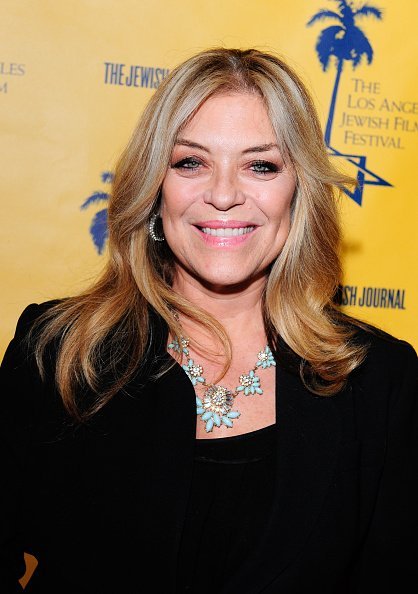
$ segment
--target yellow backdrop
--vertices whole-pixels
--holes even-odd
[[[173,1],[89,0],[26,2],[2,0],[2,50],[0,72],[2,191],[2,245],[0,265],[3,277],[0,347],[4,348],[12,334],[17,316],[26,304],[75,293],[97,274],[106,255],[99,255],[89,229],[95,214],[106,207],[106,194],[110,188],[105,172],[110,172],[143,107],[164,75],[178,62],[201,49],[216,45],[265,48],[281,53],[296,68],[313,91],[325,126],[337,74],[338,56],[331,56],[327,70],[323,70],[315,45],[322,34],[322,54],[330,50],[331,42],[325,38],[327,27],[345,24],[338,20],[339,1],[230,0],[197,1],[190,5]],[[357,49],[362,61],[355,65],[356,51],[344,61],[333,113],[332,132],[328,140],[335,158],[352,173],[380,185],[367,184],[356,198],[344,196],[341,202],[345,239],[343,250],[345,277],[342,297],[350,312],[418,345],[418,328],[415,305],[418,287],[416,269],[418,240],[416,231],[418,182],[414,172],[417,149],[418,96],[414,79],[417,42],[415,28],[418,6],[413,0],[400,1],[376,0],[383,17],[372,13],[356,15],[355,23],[367,38]],[[306,26],[323,5],[336,13],[336,18],[323,17]],[[374,56],[368,64],[367,41]],[[364,3],[354,3],[353,11]],[[80,207],[90,197],[85,209]]]
[[[111,170],[143,107],[162,78],[178,62],[207,46],[255,47],[279,52],[296,68],[314,92],[331,152],[341,165],[366,183],[353,197],[343,196],[341,206],[345,239],[343,249],[345,275],[342,299],[348,311],[418,345],[418,325],[415,305],[418,288],[416,271],[417,253],[418,178],[416,174],[418,99],[414,75],[416,70],[418,5],[415,0],[388,1],[370,0],[370,10],[355,2],[350,8],[363,35],[354,39],[344,20],[340,2],[315,0],[216,0],[185,3],[168,0],[88,0],[25,2],[2,0],[0,75],[2,191],[2,244],[0,264],[3,277],[0,346],[3,350],[11,337],[19,313],[29,303],[72,294],[84,287],[99,271],[106,256],[97,252],[104,242],[99,213],[105,208]],[[94,243],[90,228],[94,216],[97,224]],[[327,28],[341,26],[334,39]],[[323,5],[336,15],[318,13]]]

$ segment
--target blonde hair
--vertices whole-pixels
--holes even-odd
[[[360,364],[366,352],[352,340],[356,327],[345,320],[333,303],[341,275],[338,251],[340,237],[334,193],[353,181],[334,169],[329,162],[319,122],[312,100],[300,79],[289,66],[276,56],[251,49],[246,51],[219,48],[202,52],[181,64],[164,80],[149,102],[117,167],[108,212],[109,242],[109,259],[101,278],[83,294],[59,302],[43,315],[38,326],[36,353],[39,369],[44,373],[43,361],[47,345],[58,338],[59,347],[55,373],[57,385],[68,412],[78,420],[86,419],[97,411],[126,384],[138,367],[138,362],[146,360],[150,327],[149,314],[150,306],[163,318],[172,336],[180,336],[181,330],[175,311],[201,324],[224,344],[227,369],[231,359],[231,344],[222,326],[207,313],[174,292],[171,287],[174,263],[168,246],[149,239],[148,220],[158,208],[159,195],[177,135],[206,99],[215,94],[228,93],[257,93],[264,101],[282,153],[295,171],[297,184],[292,206],[292,220],[290,233],[284,247],[271,268],[264,294],[264,311],[266,330],[276,348],[280,349],[279,336],[301,360],[300,369],[302,378],[313,393],[324,395],[335,394],[343,387],[350,372]],[[96,399],[87,406],[80,397],[86,387],[93,391]],[[109,385],[104,385],[98,378],[104,376],[113,378]]]

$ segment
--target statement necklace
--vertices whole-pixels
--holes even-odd
[[[229,428],[233,428],[233,421],[239,417],[241,413],[237,410],[233,410],[234,400],[238,395],[242,394],[246,396],[261,395],[263,391],[260,386],[260,380],[255,372],[277,365],[268,345],[257,354],[257,361],[252,369],[246,374],[239,375],[239,384],[233,392],[224,386],[216,384],[208,384],[203,376],[203,367],[189,357],[189,340],[181,336],[180,341],[174,339],[167,348],[186,356],[188,365],[181,365],[195,388],[200,385],[206,389],[202,398],[196,396],[196,413],[205,424],[205,431],[209,433],[215,426],[219,428],[223,425]]]

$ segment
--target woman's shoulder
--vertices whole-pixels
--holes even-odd
[[[389,360],[398,360],[407,357],[417,358],[417,356],[414,348],[410,343],[387,332],[373,325],[360,322],[354,328],[354,335],[353,339],[367,348],[367,359],[382,359],[389,358]]]
[[[36,321],[49,312],[57,305],[64,302],[66,299],[57,299],[39,303],[32,303],[27,306],[20,315],[17,321],[16,331],[16,335],[21,336],[19,335],[25,334],[31,329]]]
[[[6,433],[12,439],[10,432],[18,432],[22,441],[25,428],[31,427],[41,413],[42,408],[47,401],[47,395],[50,387],[54,385],[53,380],[49,381],[50,373],[45,376],[41,376],[36,357],[36,339],[37,323],[42,324],[43,316],[61,301],[55,300],[39,304],[32,303],[24,309],[18,320],[15,333],[6,351],[0,367],[0,388],[3,415],[1,431]]]
[[[356,343],[364,346],[366,353],[363,361],[353,373],[353,378],[358,379],[364,384],[379,386],[383,388],[394,387],[407,383],[416,388],[418,380],[418,358],[414,347],[408,342],[398,338],[372,325],[361,322],[354,329],[353,339]]]
[[[14,335],[5,352],[1,366],[2,372],[16,370],[23,366],[29,367],[34,371],[38,369],[34,362],[34,355],[37,331],[41,329],[43,321],[47,319],[48,313],[52,313],[55,306],[65,301],[56,299],[45,302],[39,304],[33,303],[27,306],[20,315],[18,319]]]

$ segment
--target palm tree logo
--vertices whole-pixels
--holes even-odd
[[[89,231],[98,254],[102,254],[108,237],[107,214],[107,207],[96,212],[92,220]],[[109,193],[102,191],[95,191],[84,201],[80,208],[85,209],[92,205],[96,205],[97,203],[106,202],[109,200]],[[108,184],[112,183],[114,175],[109,171],[101,172],[101,179],[102,183]]]
[[[349,0],[330,0],[337,3],[338,11],[321,9],[308,21],[307,26],[311,26],[317,22],[331,19],[338,22],[322,30],[317,40],[316,49],[318,57],[324,71],[328,70],[331,60],[336,66],[336,75],[330,105],[324,138],[327,145],[332,155],[343,158],[356,166],[359,185],[354,192],[346,191],[349,196],[360,205],[362,204],[363,191],[366,184],[372,185],[391,186],[391,184],[375,173],[366,168],[366,155],[344,154],[331,146],[331,134],[340,80],[345,62],[351,62],[353,68],[359,66],[364,55],[369,66],[373,59],[373,50],[369,40],[364,33],[356,23],[361,18],[371,16],[382,20],[382,11],[378,8],[365,4],[361,7],[355,8],[353,2]]]

